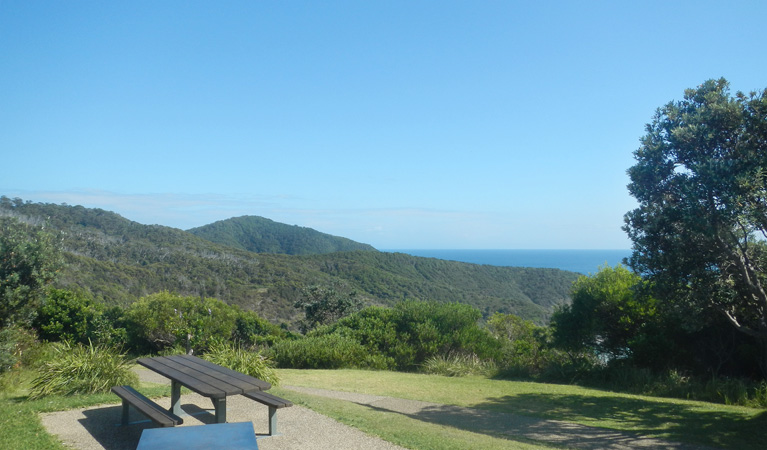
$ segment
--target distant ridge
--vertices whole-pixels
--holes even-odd
[[[180,229],[158,225],[143,225],[109,211],[75,206],[27,202],[0,195],[0,221],[8,218],[46,229],[57,236],[65,263],[54,287],[82,290],[106,305],[127,306],[144,296],[166,290],[185,296],[213,297],[258,313],[270,321],[290,326],[303,317],[303,312],[294,306],[304,295],[304,288],[312,286],[328,286],[343,292],[355,292],[365,305],[391,306],[405,299],[429,300],[466,303],[476,308],[487,318],[496,312],[514,314],[544,325],[557,307],[570,302],[569,291],[578,274],[561,270],[479,265],[380,251],[347,251],[319,254],[293,255],[255,252],[213,242]],[[303,228],[284,225],[287,229],[306,232]]]
[[[242,216],[219,221],[186,231],[214,243],[257,253],[264,253],[298,255],[322,254],[351,251],[377,251],[373,247],[367,244],[359,243],[352,240],[323,233],[310,228],[284,224],[260,216]]]

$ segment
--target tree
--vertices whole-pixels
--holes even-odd
[[[360,310],[362,306],[362,301],[357,296],[356,292],[342,293],[332,287],[311,286],[304,290],[304,298],[296,302],[294,306],[297,308],[303,308],[305,312],[305,318],[300,325],[301,331],[304,333],[321,325],[325,325],[333,323],[345,316]]]
[[[73,343],[121,345],[125,339],[125,330],[117,325],[111,316],[122,311],[118,306],[108,310],[102,303],[95,302],[86,291],[74,291],[58,289],[50,289],[42,301],[33,324],[38,331],[39,337],[48,341],[69,341]]]
[[[683,101],[672,102],[657,110],[652,122],[647,127],[639,149],[634,152],[636,164],[627,171],[630,177],[629,191],[638,201],[638,207],[626,214],[624,227],[633,243],[629,265],[652,284],[658,296],[691,319],[690,327],[712,310],[724,315],[737,330],[760,340],[763,345],[762,365],[767,372],[767,246],[767,100],[764,91],[730,96],[728,82],[724,79],[706,81],[695,89],[686,89]]]
[[[60,265],[60,255],[54,241],[53,235],[40,228],[25,224],[14,218],[0,217],[0,327],[19,322],[28,324],[33,318],[37,305],[44,294],[45,288],[53,282]]]
[[[550,336],[549,332],[550,328],[537,326],[531,321],[525,320],[518,316],[496,312],[487,320],[487,326],[492,335],[501,345],[501,355],[499,361],[502,371],[511,374],[522,374],[527,376],[541,374],[550,359],[552,353],[547,347]]]
[[[592,354],[614,358],[625,358],[631,356],[632,343],[643,327],[655,312],[654,301],[641,295],[638,288],[642,281],[640,277],[620,264],[613,268],[604,266],[594,275],[580,277],[573,285],[571,295],[572,303],[557,310],[552,318],[555,346],[573,352],[587,351]]]
[[[147,343],[156,351],[183,345],[188,354],[199,353],[207,348],[214,339],[231,339],[235,329],[239,309],[228,305],[214,298],[186,297],[165,291],[143,297],[131,305],[126,312],[131,337],[138,348]]]

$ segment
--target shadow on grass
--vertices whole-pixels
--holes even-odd
[[[409,402],[411,405],[403,408],[400,399],[385,399],[368,404],[358,403],[378,411],[403,414],[413,419],[495,437],[569,448],[592,449],[628,449],[641,448],[687,450],[697,449],[702,447],[689,444],[673,443],[654,438],[645,437],[638,434],[582,425],[558,420],[549,420],[517,414],[480,409],[416,402]]]
[[[748,410],[722,409],[716,411],[704,410],[691,403],[676,403],[638,398],[556,394],[519,394],[497,398],[475,405],[476,408],[492,411],[518,414],[571,422],[592,423],[599,427],[601,423],[619,423],[621,427],[641,435],[658,436],[672,441],[693,442],[704,445],[732,449],[764,449],[764,432],[767,428],[767,411],[751,415]]]

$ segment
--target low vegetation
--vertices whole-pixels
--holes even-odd
[[[209,361],[229,368],[265,381],[273,385],[279,384],[279,378],[270,359],[260,352],[248,350],[239,344],[217,340],[212,343],[204,357]]]
[[[130,370],[131,366],[125,356],[116,352],[113,348],[102,345],[93,345],[71,344],[65,342],[55,346],[51,358],[39,367],[38,374],[33,380],[29,393],[29,398],[33,400],[53,395],[73,395],[109,392],[111,386],[136,384],[138,380],[137,374]]]

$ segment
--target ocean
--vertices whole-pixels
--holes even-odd
[[[631,254],[631,250],[526,250],[457,250],[441,249],[437,250],[429,249],[398,249],[384,251],[397,252],[423,257],[427,257],[479,264],[502,266],[545,268],[555,268],[579,273],[587,275],[595,273],[606,264],[612,267],[621,262]]]

